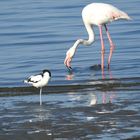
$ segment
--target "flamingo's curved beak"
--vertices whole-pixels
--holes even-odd
[[[69,56],[71,55],[67,55],[64,61],[65,66],[70,70],[72,70],[71,63],[72,59],[73,58]]]

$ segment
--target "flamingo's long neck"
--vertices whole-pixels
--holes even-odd
[[[85,22],[85,26],[89,36],[88,40],[83,40],[83,44],[87,46],[92,44],[94,42],[95,36],[94,31],[91,24],[86,24]]]
[[[79,39],[74,43],[73,48],[77,49],[76,48],[80,45],[78,44],[82,44],[86,46],[91,45],[94,41],[95,37],[93,29],[91,24],[86,24],[85,22],[85,26],[89,36],[88,40],[80,39]]]

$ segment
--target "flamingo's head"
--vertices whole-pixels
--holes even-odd
[[[73,69],[71,67],[71,62],[76,50],[74,47],[72,47],[67,51],[66,55],[66,59],[65,57],[64,63],[69,70]]]

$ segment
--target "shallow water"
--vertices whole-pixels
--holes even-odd
[[[140,53],[139,40],[140,32],[139,1],[135,0],[128,0],[127,3],[119,0],[115,2],[111,0],[106,2],[112,4],[125,11],[132,17],[133,21],[118,21],[110,24],[109,29],[116,47],[112,60],[110,71],[105,67],[103,75],[100,68],[100,42],[98,28],[95,28],[96,41],[89,47],[80,46],[72,63],[73,68],[73,72],[68,72],[63,63],[67,49],[72,46],[75,40],[79,38],[87,38],[87,33],[83,24],[81,16],[81,9],[87,4],[94,1],[88,0],[73,0],[69,3],[63,0],[60,1],[42,0],[38,2],[32,0],[24,1],[8,1],[0,1],[1,8],[0,9],[0,66],[0,109],[0,139],[16,139],[22,139],[21,135],[28,139],[44,139],[44,137],[48,139],[120,139],[135,138],[140,139],[139,112],[140,72]],[[38,89],[29,87],[23,83],[24,79],[32,74],[41,73],[39,72],[46,68],[50,69],[52,73],[52,77],[48,87],[43,89],[43,106],[39,107]],[[109,44],[105,35],[105,42],[106,52],[105,59],[106,65],[109,51]]]
[[[140,125],[139,120],[140,116],[139,107],[140,102],[139,99],[140,83],[135,86],[127,83],[123,87],[122,84],[113,84],[111,89],[106,88],[109,86],[110,88],[112,84],[106,83],[98,85],[92,87],[88,87],[78,88],[74,89],[74,86],[71,86],[71,91],[65,87],[54,87],[58,93],[50,94],[46,95],[45,91],[42,96],[43,102],[42,106],[39,105],[39,95],[33,95],[1,97],[0,100],[0,138],[3,139],[21,139],[21,137],[25,137],[22,139],[67,139],[71,140],[72,139],[76,140],[85,139],[111,139],[115,140],[122,139],[134,138],[139,139]],[[17,89],[16,92],[21,92],[21,89]]]

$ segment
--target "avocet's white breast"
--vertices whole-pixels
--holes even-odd
[[[46,70],[48,71],[44,71],[43,73],[37,75],[31,76],[26,80],[23,82],[27,83],[32,84],[34,87],[39,88],[43,87],[47,85],[51,77],[51,75],[50,71]]]
[[[47,85],[50,79],[49,73],[45,72],[47,73],[44,73],[42,77],[38,82],[34,83],[33,82],[33,86],[38,87],[36,88],[41,87],[43,87]]]

